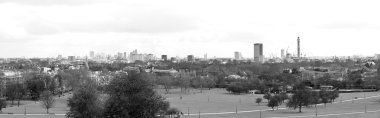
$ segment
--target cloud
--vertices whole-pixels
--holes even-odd
[[[29,22],[25,27],[26,32],[30,33],[28,34],[37,35],[48,35],[55,34],[59,33],[59,31],[57,27],[56,27],[52,24],[50,24],[46,22],[36,21],[31,21],[33,22]]]
[[[364,23],[350,22],[352,23],[346,22],[334,22],[334,23],[319,25],[316,27],[319,29],[329,29],[333,30],[342,29],[351,29],[355,30],[370,29],[380,29],[380,27],[376,25]]]
[[[0,0],[0,3],[14,3],[28,5],[44,6],[49,5],[80,5],[89,4],[101,1],[102,0]]]
[[[69,22],[60,24],[66,31],[73,32],[116,32],[145,33],[160,33],[177,32],[181,32],[196,29],[199,27],[194,20],[180,15],[168,13],[160,12],[149,12],[147,13],[137,13],[133,14],[121,15],[121,17],[116,17],[112,19],[97,20],[89,21],[81,21]]]

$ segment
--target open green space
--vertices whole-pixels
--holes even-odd
[[[201,118],[259,118],[260,114],[259,110],[261,110],[261,118],[288,117],[315,117],[316,110],[318,114],[318,117],[335,118],[345,118],[376,117],[380,116],[380,92],[350,93],[341,93],[339,98],[332,104],[328,103],[325,108],[323,104],[318,105],[316,109],[314,106],[302,108],[303,113],[298,113],[298,110],[296,110],[285,108],[285,104],[280,105],[278,110],[269,110],[270,108],[266,106],[267,102],[264,98],[263,102],[259,105],[255,103],[255,99],[264,95],[260,94],[230,94],[224,89],[220,89],[202,90],[202,94],[199,89],[192,89],[186,93],[181,93],[179,88],[170,90],[170,94],[164,94],[164,90],[156,90],[168,99],[170,106],[177,108],[184,113],[184,118],[199,118],[199,112]],[[56,97],[56,103],[53,109],[49,109],[50,113],[59,114],[57,115],[46,115],[46,109],[43,108],[39,102],[26,102],[18,108],[17,105],[3,109],[3,113],[0,114],[0,118],[63,118],[68,109],[67,104],[67,100],[72,94],[68,94],[62,97]],[[26,116],[23,115],[26,109]]]
[[[272,111],[268,111],[269,107],[266,106],[267,102],[265,99],[260,105],[255,103],[255,99],[264,95],[260,94],[240,94],[242,95],[229,94],[225,89],[221,89],[203,90],[202,94],[199,90],[192,90],[187,94],[181,94],[180,90],[174,89],[170,91],[176,94],[166,94],[167,99],[172,107],[176,107],[184,113],[185,117],[189,117],[193,118],[197,117],[200,112],[201,117],[208,118],[222,118],[224,117],[229,118],[234,117],[245,118],[260,117],[260,114],[259,110],[263,110],[261,113],[261,117],[279,117],[298,116],[315,117],[316,109],[314,106],[307,108],[302,108],[303,113],[298,113],[298,110],[296,110],[285,108],[285,104],[280,105],[278,110]],[[380,92],[363,92],[361,93],[341,93],[339,98],[335,101],[336,103],[332,104],[328,103],[325,108],[323,104],[317,106],[318,114],[324,117],[329,117],[333,118],[338,117],[364,117],[364,115],[373,116],[380,116],[380,114],[375,112],[365,113],[357,113],[355,112],[373,111],[380,110]],[[323,116],[323,114],[331,114],[327,116]],[[369,96],[377,96],[375,97],[369,98]],[[348,113],[343,115],[340,113]],[[191,116],[186,116],[189,114]]]

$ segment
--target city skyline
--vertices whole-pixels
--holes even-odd
[[[73,56],[87,56],[89,51],[102,52],[109,54],[116,54],[120,52],[130,52],[136,49],[144,53],[150,53],[156,55],[168,55],[168,57],[185,57],[190,54],[201,58],[206,52],[209,57],[232,57],[235,51],[240,52],[246,58],[253,58],[252,44],[261,43],[265,45],[264,54],[267,58],[273,55],[277,57],[281,57],[281,49],[287,50],[293,54],[297,54],[297,37],[301,37],[301,54],[308,56],[346,56],[359,55],[372,56],[378,52],[376,48],[380,38],[378,34],[380,30],[379,17],[375,14],[380,10],[373,1],[360,2],[344,1],[331,1],[325,0],[312,2],[299,0],[281,1],[241,1],[237,2],[208,0],[204,1],[178,1],[172,0],[156,1],[152,0],[134,1],[117,0],[113,1],[99,0],[69,0],[65,1],[55,0],[38,0],[31,2],[27,0],[1,0],[0,5],[0,25],[1,57],[5,58],[12,57],[54,57],[58,55]]]

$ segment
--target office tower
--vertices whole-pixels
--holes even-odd
[[[297,57],[300,58],[300,38],[298,36],[297,41]]]
[[[63,59],[63,56],[62,55],[58,55],[57,59],[59,60]]]
[[[188,55],[187,58],[188,61],[194,61],[194,56],[192,55]]]
[[[167,61],[167,55],[161,55],[161,59],[164,61]]]
[[[68,56],[68,60],[71,61],[75,61],[75,56]]]
[[[124,52],[123,57],[123,59],[127,59],[127,52]]]
[[[237,52],[237,50],[234,54],[235,60],[241,60],[242,58],[241,52]]]
[[[257,62],[263,63],[264,61],[263,48],[263,44],[261,43],[255,43],[254,46],[254,61]]]
[[[285,53],[284,49],[281,49],[281,58],[285,58]]]
[[[94,58],[95,56],[95,52],[94,51],[90,51],[90,58]]]
[[[207,54],[208,53],[204,54],[204,60],[207,60]]]

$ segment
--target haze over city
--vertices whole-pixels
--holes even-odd
[[[340,0],[332,1],[328,0],[310,1],[299,0],[241,1],[213,0],[196,0],[188,1],[166,0],[162,1],[150,0],[129,1],[121,0],[62,0],[0,0],[0,44],[2,57],[55,57],[60,54],[65,56],[69,55],[80,56],[88,55],[88,51],[102,52],[114,54],[118,52],[130,52],[135,49],[143,53],[151,53],[157,55],[179,56],[184,57],[190,54],[201,57],[206,53],[211,57],[233,57],[234,50],[241,52],[243,57],[253,58],[253,43],[263,43],[265,56],[280,56],[281,49],[287,50],[291,53],[296,54],[297,37],[301,37],[301,52],[307,56],[337,56],[372,55],[379,53],[377,49],[380,37],[378,32],[380,31],[380,18],[377,14],[380,9],[376,1],[352,1]]]

